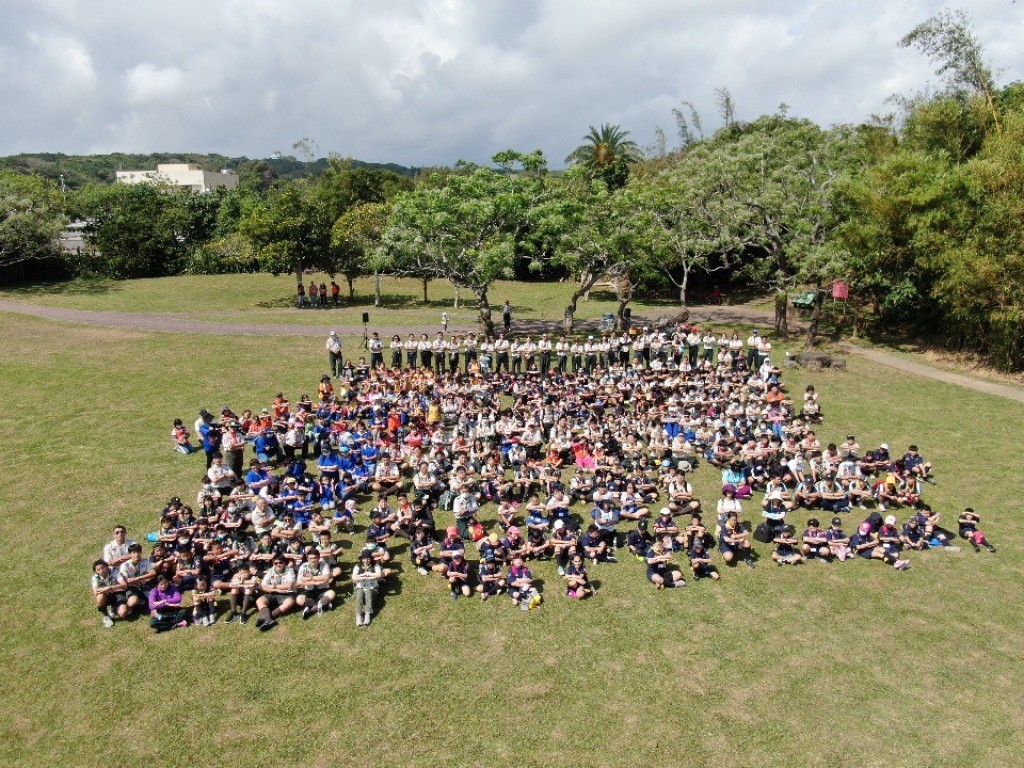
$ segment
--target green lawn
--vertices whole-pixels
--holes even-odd
[[[336,317],[338,323],[359,324],[359,316],[352,311],[374,313],[393,311],[397,322],[439,324],[442,311],[447,311],[453,323],[476,323],[477,312],[470,293],[462,290],[459,310],[453,308],[455,289],[447,281],[430,281],[427,302],[423,302],[422,283],[415,279],[385,278],[382,284],[382,308],[373,307],[374,278],[357,279],[354,300],[347,300],[347,285],[341,280],[343,301],[340,308],[298,310],[294,301],[294,276],[248,275],[191,276],[123,281],[100,279],[79,279],[66,282],[1,289],[0,297],[80,310],[186,314],[197,319],[228,322],[244,321],[305,324],[327,322]],[[496,320],[500,321],[500,306],[507,297],[513,304],[515,318],[561,319],[572,293],[573,284],[553,282],[533,283],[498,281],[488,294]],[[591,301],[579,301],[577,318],[599,318],[605,312],[615,312],[617,305],[613,292],[594,290]],[[632,304],[635,312],[655,316],[675,314],[679,309],[670,301],[657,300],[645,301],[640,296]],[[327,275],[316,275],[316,281],[331,282]]]
[[[657,593],[645,581],[641,563],[597,566],[601,595],[581,604],[560,597],[553,565],[537,566],[548,587],[542,609],[522,615],[507,602],[452,602],[438,580],[407,572],[370,630],[356,630],[350,604],[320,620],[287,619],[269,636],[237,625],[153,635],[142,621],[103,630],[88,594],[90,567],[115,523],[125,522],[135,538],[154,528],[158,508],[172,495],[192,496],[202,473],[202,458],[172,454],[167,437],[174,416],[192,421],[199,407],[261,407],[282,389],[291,397],[313,391],[324,366],[322,339],[192,336],[62,325],[0,313],[0,373],[7,394],[5,480],[0,486],[6,562],[1,733],[4,765],[437,766],[645,765],[784,766],[1011,766],[1024,764],[1020,639],[1024,621],[1017,586],[1023,564],[1016,525],[1024,511],[1017,474],[1024,417],[1021,405],[849,359],[849,373],[790,373],[787,382],[795,393],[812,381],[822,393],[826,422],[821,436],[836,440],[853,430],[862,445],[919,443],[941,478],[926,496],[948,519],[966,504],[979,510],[999,554],[924,552],[903,575],[875,563],[725,569],[722,581]],[[31,299],[75,307],[167,312],[257,308],[291,281],[254,275],[251,287],[219,296],[220,277],[112,284],[105,292],[35,294]],[[512,299],[527,311],[553,316],[564,302],[557,286],[519,286]],[[714,500],[717,477],[704,466],[694,480],[704,498]]]

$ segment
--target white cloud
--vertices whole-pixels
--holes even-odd
[[[186,87],[186,77],[184,72],[176,66],[160,68],[149,62],[143,62],[129,69],[125,74],[126,83],[129,101],[135,104],[142,104],[155,101],[173,101],[175,97],[182,95]]]
[[[716,121],[714,88],[724,85],[733,94],[741,118],[750,119],[788,102],[792,112],[826,124],[860,120],[887,110],[886,97],[923,88],[934,68],[916,52],[898,49],[895,42],[913,26],[943,8],[941,0],[865,0],[860,5],[784,0],[769,4],[746,0],[647,0],[601,4],[579,0],[391,0],[385,4],[351,0],[181,0],[173,4],[142,0],[125,5],[63,0],[22,3],[0,0],[6,22],[0,32],[0,99],[7,106],[0,153],[46,150],[80,152],[94,149],[211,151],[258,156],[289,147],[300,136],[314,137],[323,149],[369,160],[419,164],[450,163],[461,157],[482,162],[502,148],[543,149],[557,166],[592,123],[619,122],[641,144],[649,143],[658,124],[674,139],[672,108],[685,98],[697,104],[710,128]],[[1020,7],[1001,0],[973,0],[975,27],[1004,82],[1024,78],[1020,66],[1024,23]]]

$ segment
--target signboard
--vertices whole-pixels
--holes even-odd
[[[833,282],[832,289],[832,299],[847,300],[849,297],[849,285],[843,281],[838,280]]]

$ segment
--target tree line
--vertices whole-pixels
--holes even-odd
[[[662,131],[655,146],[642,151],[619,125],[593,126],[566,160],[567,171],[552,172],[542,152],[503,151],[486,167],[465,163],[408,174],[331,157],[314,177],[280,179],[264,161],[244,167],[237,189],[200,194],[150,186],[96,186],[62,192],[40,177],[0,171],[0,264],[52,254],[53,235],[67,217],[84,219],[88,253],[73,258],[73,270],[123,278],[195,273],[263,271],[296,275],[318,270],[347,278],[350,296],[357,276],[393,274],[450,282],[476,302],[484,331],[493,330],[488,292],[495,280],[525,275],[567,277],[567,323],[581,298],[599,282],[615,289],[621,316],[637,291],[673,292],[685,307],[695,276],[774,293],[777,331],[786,332],[786,306],[795,288],[818,290],[807,342],[816,343],[824,295],[834,279],[850,284],[855,321],[895,334],[933,336],[950,348],[975,351],[1003,370],[1024,369],[1024,284],[1021,280],[1024,216],[1024,84],[998,85],[964,13],[944,12],[912,30],[900,44],[914,47],[935,62],[943,87],[930,93],[898,99],[899,114],[826,128],[790,115],[786,107],[748,122],[739,119],[730,93],[719,90],[720,128],[706,136],[701,115],[686,103],[674,111],[679,143],[670,151]]]

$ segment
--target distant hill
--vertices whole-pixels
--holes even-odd
[[[31,153],[0,157],[0,169],[23,174],[37,174],[57,182],[63,173],[65,184],[70,188],[77,188],[94,183],[114,184],[116,170],[154,169],[158,163],[193,163],[208,171],[227,169],[242,173],[256,163],[265,163],[275,171],[279,179],[287,180],[321,175],[329,162],[325,157],[307,163],[289,155],[271,159],[223,156],[218,154],[164,153],[140,154],[118,153],[95,155],[68,155],[61,153]],[[353,166],[358,168],[385,169],[406,176],[415,176],[420,169],[393,164],[370,163],[353,160]]]

